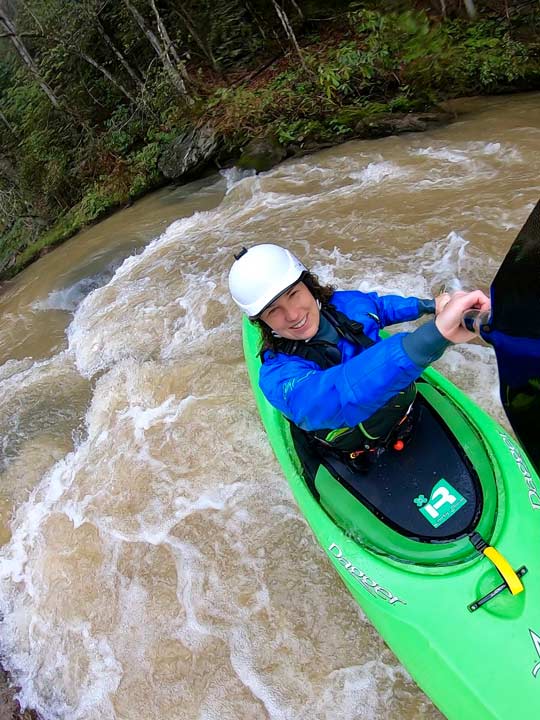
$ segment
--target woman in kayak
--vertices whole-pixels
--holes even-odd
[[[234,301],[262,330],[260,388],[270,403],[285,415],[309,442],[344,453],[352,460],[364,460],[390,448],[402,450],[412,429],[412,408],[416,393],[415,381],[429,364],[438,359],[450,344],[470,341],[475,335],[461,326],[462,313],[471,308],[489,310],[489,298],[481,291],[443,294],[433,300],[351,291],[338,291],[320,284],[317,279],[289,250],[273,244],[260,244],[238,254],[229,274],[229,287]],[[380,340],[379,331],[386,326],[415,319],[430,313],[433,318],[412,332],[402,332]]]

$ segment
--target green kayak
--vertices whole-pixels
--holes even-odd
[[[258,387],[259,361],[259,330],[244,318],[243,333],[245,355],[251,383],[264,426],[297,502],[315,536],[357,602],[414,679],[449,720],[505,720],[540,717],[540,480],[517,442],[455,386],[433,369],[428,369],[418,383],[415,430],[404,450],[389,450],[368,467],[358,470],[340,457],[326,457],[322,466],[315,458],[315,471],[309,478],[299,458],[288,421],[266,401]]]

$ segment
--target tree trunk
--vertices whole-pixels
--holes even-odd
[[[182,77],[186,83],[191,82],[185,68],[185,65],[178,55],[175,47],[171,40],[167,30],[163,22],[156,5],[155,0],[150,0],[150,4],[156,17],[157,26],[164,45],[164,50],[169,59],[171,56],[175,66],[179,71]]]
[[[161,61],[171,80],[175,88],[188,104],[193,104],[193,100],[188,94],[184,80],[172,62],[167,52],[161,45],[158,39],[151,29],[149,28],[144,19],[138,11],[129,0],[123,0],[126,6],[133,16],[139,27],[154,49],[154,50]]]
[[[98,32],[107,45],[132,79],[140,91],[144,90],[144,85],[140,76],[135,69],[133,69],[124,56],[107,33],[98,17],[96,17],[96,24]]]
[[[0,17],[0,26],[4,27],[8,34],[20,57],[32,74],[33,74],[42,90],[47,96],[51,103],[56,109],[61,110],[61,105],[59,100],[51,88],[42,77],[37,66],[17,32],[16,28],[12,21],[3,13]]]
[[[304,60],[302,53],[290,22],[284,10],[279,5],[276,0],[272,0],[272,3],[287,35],[295,48],[303,68],[307,73],[309,72]]]
[[[474,0],[464,0],[464,2],[465,8],[470,19],[475,19],[477,15],[477,11],[475,5]]]
[[[298,5],[295,0],[291,0],[291,4],[293,5],[302,21],[304,20],[304,16],[302,11]]]
[[[173,44],[162,20],[156,5],[155,0],[149,0],[151,6],[156,18],[158,30],[164,46],[164,50],[168,55],[172,57],[176,64],[180,64],[180,59]]]

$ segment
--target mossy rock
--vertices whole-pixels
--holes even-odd
[[[368,116],[371,114],[365,108],[359,107],[347,107],[342,109],[332,118],[336,123],[353,129]]]
[[[167,180],[179,180],[184,177],[191,177],[198,171],[202,170],[213,158],[216,154],[220,141],[218,133],[208,124],[200,128],[195,128],[189,131],[185,131],[169,143],[162,152],[158,160],[158,169]]]
[[[286,149],[274,137],[265,137],[252,139],[243,149],[240,157],[236,164],[237,167],[244,170],[254,170],[257,172],[261,172],[269,170],[280,162],[286,157],[287,153]]]

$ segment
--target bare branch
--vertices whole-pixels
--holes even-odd
[[[303,21],[304,20],[304,16],[302,11],[298,5],[295,0],[291,0],[291,3],[296,10],[299,16],[302,20]]]
[[[201,50],[204,55],[210,62],[214,70],[218,71],[218,65],[209,44],[202,39],[195,26],[195,24],[188,12],[181,4],[174,11],[183,21],[187,29]]]
[[[108,70],[98,63],[90,56],[80,50],[69,50],[69,51],[85,60],[89,64],[100,72],[134,104],[137,103],[135,99],[124,86],[111,75]]]
[[[156,17],[159,32],[163,42],[165,53],[170,57],[169,53],[171,54],[177,69],[178,69],[184,80],[184,81],[189,83],[189,78],[183,62],[178,55],[175,47],[171,40],[169,35],[156,6],[155,0],[150,0],[150,3]]]
[[[40,31],[41,35],[45,34],[44,33],[43,27],[37,16],[36,16],[31,7],[29,7],[28,3],[23,0],[21,0],[21,3],[30,16],[31,16],[35,23],[38,27]]]
[[[14,37],[24,38],[28,37],[30,38],[43,37],[43,35],[38,33],[30,33],[26,32],[22,33],[13,33],[9,32],[11,33],[6,33],[0,34],[0,39],[3,38],[10,38],[10,39]]]
[[[116,46],[105,30],[98,16],[96,16],[96,25],[99,33],[107,45],[138,87],[142,90],[144,85],[138,73],[133,69],[119,49]]]
[[[14,136],[18,136],[17,135],[14,128],[10,123],[7,118],[1,110],[0,111],[0,119],[6,126]]]

